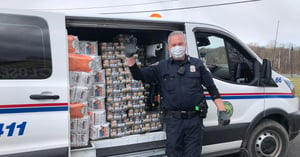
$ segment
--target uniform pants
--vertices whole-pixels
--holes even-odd
[[[199,117],[201,116],[196,116],[190,119],[178,119],[171,117],[166,116],[168,117],[165,117],[166,127],[167,144],[166,145],[166,153],[168,157],[201,157],[202,146],[203,132],[203,125],[202,118]]]

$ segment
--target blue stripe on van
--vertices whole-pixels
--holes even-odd
[[[20,113],[33,112],[45,112],[62,111],[68,111],[68,106],[60,106],[58,107],[42,107],[26,108],[8,108],[0,109],[0,114],[16,113]]]

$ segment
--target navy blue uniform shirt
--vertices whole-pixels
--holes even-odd
[[[130,68],[130,69],[134,79],[138,79],[147,82],[159,82],[161,86],[162,102],[163,106],[166,110],[183,111],[190,111],[195,110],[195,106],[200,104],[203,94],[203,85],[209,89],[212,89],[209,87],[214,87],[213,89],[217,90],[214,83],[210,72],[206,68],[201,60],[199,59],[188,56],[186,56],[184,61],[179,62],[175,61],[171,58],[164,60],[160,61],[158,64],[146,67],[141,68],[141,74],[138,74],[140,70],[134,70],[134,66]],[[180,66],[184,66],[186,72],[182,75],[178,74],[178,70]],[[137,75],[142,75],[141,78]],[[139,68],[136,66],[135,64],[135,68]]]

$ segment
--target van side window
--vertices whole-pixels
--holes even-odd
[[[199,56],[207,66],[210,70],[213,76],[218,79],[229,82],[240,84],[249,84],[254,77],[253,66],[253,61],[249,55],[232,40],[227,37],[220,35],[211,33],[201,32],[195,32],[197,47]]]
[[[25,16],[6,14],[0,14],[0,69],[0,79],[46,79],[51,75],[52,71],[51,55],[50,42],[49,31],[47,22],[43,19],[39,17],[29,16]]]

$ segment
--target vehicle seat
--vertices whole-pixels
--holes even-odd
[[[250,68],[248,64],[244,62],[240,63],[238,63],[236,64],[235,73],[235,82],[240,83],[249,83],[251,81],[252,77],[251,69]]]

